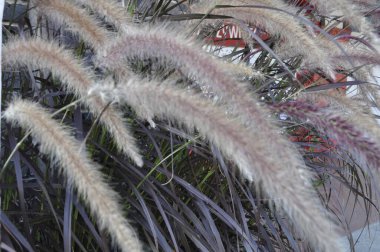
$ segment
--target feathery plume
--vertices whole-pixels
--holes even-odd
[[[366,19],[362,13],[360,13],[359,8],[353,1],[349,0],[337,0],[333,1],[327,0],[313,0],[310,2],[314,5],[325,14],[329,15],[333,14],[338,15],[343,15],[347,21],[349,21],[352,26],[357,29],[363,34],[367,36],[374,42],[378,41],[378,37],[375,33],[375,29]]]
[[[99,23],[89,15],[85,10],[81,9],[77,6],[72,3],[66,1],[58,0],[35,0],[37,9],[41,14],[46,15],[55,22],[59,24],[65,24],[69,27],[71,31],[77,34],[87,43],[96,49],[100,49],[108,38],[107,31],[101,27]]]
[[[105,183],[99,166],[88,158],[86,152],[80,148],[80,143],[71,136],[69,131],[50,117],[49,113],[40,106],[34,103],[18,100],[9,105],[4,114],[6,120],[23,128],[31,131],[32,138],[40,143],[39,147],[41,152],[51,157],[52,161],[58,165],[63,173],[72,184],[77,188],[78,192],[89,206],[92,212],[97,218],[100,228],[107,230],[123,251],[142,251],[142,247],[133,230],[124,217],[121,208],[117,202],[117,194]]]
[[[97,13],[102,17],[104,17],[106,21],[112,24],[119,30],[127,23],[129,19],[129,15],[128,14],[124,8],[114,0],[73,0],[76,2],[87,6]]]
[[[32,40],[15,40],[8,43],[3,47],[3,64],[13,66],[17,65],[21,66],[27,64],[38,68],[49,69],[58,77],[68,90],[74,93],[78,96],[85,97],[94,81],[92,71],[84,67],[74,58],[70,52],[61,48],[55,43],[33,38]],[[84,101],[92,113],[96,116],[101,114],[100,121],[110,132],[116,142],[119,149],[131,157],[138,166],[142,166],[143,162],[135,143],[134,138],[127,127],[121,115],[111,106],[102,113],[107,104],[103,100],[98,97],[90,97]]]
[[[183,38],[163,28],[150,30],[140,29],[129,27],[127,33],[122,35],[106,48],[104,54],[98,55],[98,60],[102,65],[112,69],[124,68],[124,59],[131,57],[137,57],[142,58],[155,57],[168,60],[176,66],[180,68],[182,72],[199,80],[206,85],[206,87],[220,96],[222,101],[229,103],[231,112],[239,115],[242,120],[244,125],[249,124],[254,131],[261,131],[262,136],[268,140],[270,139],[278,148],[277,153],[282,153],[287,160],[295,155],[293,150],[284,138],[280,137],[276,130],[267,120],[264,116],[266,112],[261,106],[257,104],[246,84],[235,81],[230,75],[226,74],[230,70],[225,65],[201,50],[192,40]],[[297,166],[293,163],[289,162],[289,166]]]
[[[258,106],[249,94],[247,85],[236,81],[232,76],[230,65],[219,61],[211,55],[206,53],[193,41],[180,36],[163,27],[156,27],[155,29],[143,28],[138,28],[130,26],[120,37],[109,43],[104,49],[104,51],[99,53],[97,57],[100,66],[114,70],[125,69],[124,61],[134,57],[143,59],[152,57],[161,59],[169,62],[180,69],[185,74],[196,79],[201,82],[210,90],[225,98],[227,103],[231,98],[232,107],[240,109],[241,114],[246,115],[246,121],[254,120],[255,117],[261,117]],[[248,116],[246,110],[250,111]],[[246,102],[245,107],[242,102]]]
[[[145,58],[154,57],[167,60],[176,66],[181,69],[181,71],[189,76],[193,76],[206,85],[205,87],[215,93],[220,97],[221,101],[229,105],[229,112],[238,116],[243,125],[247,125],[252,133],[257,136],[256,141],[262,141],[263,146],[269,142],[273,143],[271,151],[277,153],[277,158],[273,158],[273,162],[277,162],[277,167],[304,167],[297,170],[301,173],[306,169],[304,165],[300,165],[301,158],[296,150],[289,141],[279,134],[277,129],[268,121],[266,110],[258,104],[246,84],[235,81],[228,73],[229,69],[222,63],[201,50],[192,40],[183,38],[177,34],[173,33],[167,29],[137,29],[130,26],[127,31],[112,43],[105,48],[104,53],[98,56],[98,60],[102,65],[111,69],[124,69],[124,60],[133,57]],[[268,156],[273,155],[268,152]]]
[[[340,68],[353,70],[352,75],[356,80],[364,82],[368,82],[368,84],[362,85],[357,85],[358,94],[366,101],[369,108],[372,106],[373,101],[378,104],[380,104],[379,90],[376,85],[371,85],[371,78],[373,81],[371,74],[372,68],[371,64],[377,64],[380,62],[378,59],[379,53],[375,51],[369,51],[368,45],[363,45],[361,44],[353,46],[346,43],[341,46],[344,48],[345,53],[343,53],[334,46],[332,42],[326,39],[320,39],[320,47],[324,50],[330,53],[333,64]]]
[[[340,53],[336,53],[332,52],[332,56],[333,60],[336,64],[341,66],[345,69],[351,69],[353,70],[352,74],[355,79],[367,83],[357,86],[357,93],[355,96],[361,97],[367,104],[367,108],[370,113],[371,108],[374,102],[380,105],[379,88],[377,85],[373,85],[373,82],[376,81],[372,75],[372,64],[377,64],[380,62],[378,59],[379,55],[376,51],[371,53],[367,51],[358,49],[352,50],[348,50],[348,55],[343,55]]]
[[[375,138],[374,142],[380,143],[380,128],[375,118],[372,117],[366,105],[361,104],[353,99],[345,96],[333,94],[334,93],[321,92],[323,93],[305,93],[299,96],[298,100],[313,104],[322,104],[324,109],[328,112],[339,114],[343,118],[360,129],[363,132],[369,133],[374,140]]]
[[[278,157],[273,158],[273,145],[268,144],[268,139],[260,139],[263,132],[254,133],[242,125],[233,118],[228,118],[224,110],[203,99],[189,91],[178,89],[166,83],[161,84],[154,82],[148,82],[132,77],[124,83],[119,83],[116,88],[101,86],[93,88],[94,92],[106,93],[102,97],[111,97],[134,108],[139,116],[149,119],[155,116],[165,119],[174,120],[191,130],[195,128],[236,163],[244,177],[261,185],[268,195],[275,199],[275,204],[285,210],[292,220],[304,233],[315,248],[320,248],[326,251],[340,251],[336,242],[336,233],[325,232],[331,229],[331,223],[327,220],[323,210],[309,182],[310,174],[306,170],[298,171],[304,168],[301,161],[293,166],[288,166],[286,160],[278,161]]]
[[[297,53],[303,57],[305,63],[310,67],[323,69],[326,73],[331,74],[333,69],[328,52],[321,50],[315,42],[316,38],[312,38],[301,24],[297,21],[295,17],[279,11],[262,8],[249,7],[246,5],[259,5],[284,10],[297,16],[297,9],[287,4],[280,0],[236,0],[230,1],[224,0],[220,0],[215,2],[201,2],[201,4],[196,4],[191,7],[193,13],[206,13],[212,9],[212,15],[215,14],[226,15],[252,24],[274,35],[278,35],[285,40],[287,45],[291,48],[297,48]],[[215,5],[225,5],[240,6],[242,7],[222,8],[213,9]]]
[[[343,117],[322,109],[318,107],[302,101],[292,101],[273,105],[272,107],[277,111],[285,113],[290,116],[309,123],[326,134],[331,138],[337,140],[338,144],[347,150],[357,158],[355,160],[365,167],[369,166],[373,170],[369,170],[369,172],[375,172],[377,181],[380,177],[380,159],[377,154],[380,153],[380,146],[378,140],[378,136],[369,134],[372,130],[368,132],[362,131],[359,127]]]
[[[379,57],[380,55],[379,53],[375,52],[370,53],[365,51],[361,51],[357,50],[356,52],[352,52],[348,55],[335,54],[333,57],[334,61],[338,62],[342,65],[347,66],[346,60],[350,60],[354,63],[357,68],[354,73],[357,80],[368,82],[366,85],[358,85],[359,95],[367,102],[368,108],[372,107],[373,103],[375,103],[377,107],[380,106],[380,89],[378,85],[372,85],[376,81],[373,75],[371,74],[372,70],[372,66],[380,63]]]
[[[358,49],[355,53],[355,51],[351,51],[348,55],[344,55],[337,53],[333,55],[333,59],[338,63],[344,62],[345,61],[349,59],[356,63],[358,63],[361,65],[371,64],[378,65],[380,64],[380,60],[379,58],[380,54],[378,53],[373,52],[371,53],[363,51],[358,51]]]
[[[201,50],[192,40],[183,38],[164,28],[148,29],[128,27],[128,31],[106,47],[103,54],[98,55],[98,61],[100,65],[112,69],[124,69],[125,65],[124,60],[133,57],[145,58],[156,57],[169,61],[181,70],[186,75],[194,77],[205,85],[205,87],[218,95],[222,101],[229,104],[231,113],[239,115],[244,125],[249,125],[253,131],[259,131],[261,136],[269,141],[273,141],[278,148],[275,152],[281,154],[287,160],[295,155],[296,151],[290,147],[288,141],[279,135],[276,128],[271,125],[266,117],[266,110],[258,104],[249,90],[247,84],[235,81],[228,73],[230,69],[224,64]],[[298,161],[291,160],[288,165],[295,167]]]

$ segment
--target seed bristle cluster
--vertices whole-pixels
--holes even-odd
[[[99,166],[88,158],[86,152],[81,148],[80,144],[71,134],[67,129],[51,118],[49,113],[35,103],[29,102],[22,100],[17,100],[10,104],[4,114],[6,120],[27,130],[30,130],[32,137],[40,144],[39,148],[41,152],[49,156],[59,167],[61,171],[76,188],[80,196],[82,196],[90,208],[92,213],[96,216],[100,228],[107,230],[115,241],[123,251],[141,251],[141,245],[133,230],[124,217],[118,202],[118,198],[115,192],[105,182]]]
[[[2,63],[5,65],[20,66],[28,65],[38,68],[51,70],[62,82],[68,90],[80,97],[86,98],[89,90],[96,80],[92,69],[84,66],[72,55],[70,51],[64,49],[55,43],[38,39],[22,40],[20,39],[11,41],[3,47],[3,59]],[[84,99],[84,103],[95,116],[100,116],[100,121],[111,133],[119,149],[130,157],[141,167],[143,163],[142,158],[136,145],[134,138],[127,127],[125,121],[117,110],[112,105],[103,112],[107,105],[104,101],[96,97],[89,97]]]
[[[334,242],[328,242],[333,234],[323,231],[331,228],[331,224],[326,219],[327,214],[319,206],[318,200],[309,183],[311,176],[302,163],[293,157],[291,152],[279,162],[270,155],[271,147],[263,141],[259,141],[257,133],[239,123],[237,119],[226,117],[224,110],[217,107],[191,92],[176,88],[168,81],[161,83],[131,77],[127,80],[118,84],[117,88],[102,86],[92,92],[104,93],[101,97],[111,97],[121,103],[126,103],[135,109],[138,115],[147,120],[156,117],[175,121],[192,131],[196,129],[236,163],[242,175],[250,181],[262,184],[263,190],[271,197],[281,198],[275,205],[284,209],[293,222],[297,224],[313,245],[326,251],[339,251],[339,246]]]
[[[37,9],[41,15],[46,15],[53,21],[60,25],[67,25],[70,31],[80,36],[80,37],[94,48],[97,49],[101,48],[109,37],[107,31],[102,27],[98,21],[92,17],[84,10],[80,8],[76,5],[72,3],[66,1],[52,0],[35,0]]]

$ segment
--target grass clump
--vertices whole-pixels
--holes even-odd
[[[333,6],[320,0],[308,6],[298,1],[233,1],[201,2],[144,1],[138,4],[130,0],[125,6],[113,1],[73,1],[35,0],[28,3],[24,16],[28,22],[14,26],[11,19],[4,26],[5,42],[3,46],[3,118],[7,126],[2,128],[2,152],[5,156],[0,178],[4,181],[2,204],[5,247],[35,250],[61,248],[65,250],[138,251],[146,250],[173,251],[244,251],[305,250],[340,251],[339,237],[343,226],[334,217],[340,214],[328,208],[329,195],[322,193],[331,180],[340,176],[340,182],[365,202],[367,214],[376,207],[371,197],[371,183],[377,183],[379,167],[377,125],[368,113],[368,104],[376,104],[378,88],[371,86],[370,67],[351,58],[359,52],[371,60],[378,54],[370,50],[376,42],[372,24],[362,16],[362,6],[353,6],[344,0]],[[236,48],[221,59],[203,49],[207,40],[200,35],[215,34],[216,18],[239,26],[247,43],[244,48]],[[359,84],[358,95],[366,106],[334,95],[335,89],[355,84],[337,80],[338,73],[341,79],[352,78]],[[343,42],[329,33],[331,28],[346,26],[346,18],[352,18],[352,24],[360,35],[349,37],[349,42]],[[325,85],[319,86],[311,80],[311,88],[303,87],[302,73],[322,79]],[[314,140],[303,141],[290,135],[300,133],[315,134]],[[351,110],[360,112],[361,122],[350,121],[346,114]],[[259,29],[268,34],[265,38],[256,34]],[[335,18],[335,11],[342,11],[347,14]]]

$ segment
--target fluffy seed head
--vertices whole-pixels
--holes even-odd
[[[28,65],[42,69],[49,69],[58,77],[68,90],[80,97],[86,97],[91,86],[94,82],[94,78],[91,70],[83,66],[78,60],[74,58],[70,52],[52,42],[47,42],[40,39],[33,39],[29,40],[15,40],[8,43],[3,47],[3,65],[20,66]],[[85,100],[85,104],[95,116],[102,114],[100,118],[100,122],[105,125],[112,135],[119,149],[132,158],[137,165],[142,166],[143,162],[135,143],[134,138],[127,127],[125,122],[120,114],[112,106],[102,113],[103,110],[107,105],[103,100],[98,97],[91,97]]]
[[[339,146],[348,151],[355,157],[355,160],[365,168],[368,167],[370,168],[369,172],[375,175],[375,184],[377,184],[380,177],[380,159],[378,156],[380,149],[379,141],[379,136],[371,134],[380,132],[377,127],[375,132],[373,127],[367,128],[369,127],[363,128],[363,122],[356,122],[348,120],[341,116],[336,111],[329,109],[323,109],[303,101],[294,101],[273,105],[273,108],[278,111],[285,113],[290,116],[303,121],[307,121],[312,125],[322,132],[326,134],[331,138],[336,140]]]
[[[335,239],[337,238],[335,233],[325,232],[333,226],[329,221],[311,188],[309,181],[311,175],[305,169],[303,164],[299,162],[294,166],[287,166],[288,161],[284,160],[280,163],[276,161],[277,157],[272,159],[274,146],[268,144],[268,139],[260,142],[259,136],[254,134],[252,130],[241,125],[236,118],[228,118],[225,111],[189,91],[180,90],[166,83],[148,82],[135,78],[131,78],[124,83],[119,83],[115,89],[100,86],[100,92],[109,92],[103,97],[114,97],[120,102],[128,104],[134,108],[139,116],[149,120],[155,116],[160,118],[174,120],[191,130],[195,128],[205,137],[222,150],[222,152],[236,163],[244,177],[251,181],[255,180],[258,184],[262,184],[263,188],[269,196],[276,199],[275,204],[285,210],[292,220],[305,234],[315,248],[321,248],[326,251],[340,251]]]
[[[124,27],[127,22],[128,24],[128,14],[126,10],[118,3],[114,0],[73,0],[76,2],[87,6],[100,15],[100,16],[105,18],[107,22],[113,24],[119,31],[123,25]]]
[[[72,32],[80,36],[85,42],[91,46],[96,49],[100,49],[109,37],[107,31],[101,27],[99,23],[88,14],[85,10],[81,9],[76,5],[72,3],[66,1],[56,0],[35,0],[37,8],[41,14],[46,15],[53,21],[61,25],[67,25]]]
[[[286,42],[282,42],[289,48],[297,48],[297,54],[303,56],[304,64],[311,68],[321,68],[328,74],[333,73],[333,69],[329,54],[320,48],[315,42],[318,38],[313,38],[294,16],[276,10],[253,7],[248,7],[248,5],[256,5],[284,10],[298,16],[297,9],[287,4],[280,0],[237,0],[231,1],[219,0],[215,4],[224,5],[241,6],[243,7],[223,8],[213,9],[212,14],[227,15],[254,25],[264,30],[272,35],[278,35]],[[196,4],[192,6],[192,11],[196,13],[206,13],[214,7],[215,3],[207,1],[201,1],[200,4]]]
[[[48,112],[38,105],[27,101],[18,100],[10,104],[4,114],[4,118],[8,121],[30,131],[32,136],[40,145],[39,147],[41,152],[47,155],[59,166],[60,170],[76,188],[78,192],[83,198],[90,208],[91,212],[96,216],[100,228],[107,230],[115,241],[123,251],[142,251],[141,245],[131,227],[125,219],[118,203],[118,198],[115,192],[105,183],[102,175],[99,166],[88,158],[86,153],[80,146],[80,145],[65,127],[63,127],[50,117]]]

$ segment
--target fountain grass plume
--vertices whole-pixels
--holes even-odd
[[[87,6],[92,10],[102,17],[104,17],[106,21],[110,23],[115,26],[118,30],[120,30],[122,26],[126,26],[124,25],[129,22],[131,18],[129,16],[126,10],[118,3],[114,0],[72,0],[80,4],[86,5]]]
[[[189,77],[196,79],[205,88],[219,95],[224,102],[230,102],[232,108],[240,111],[245,121],[250,121],[254,118],[263,116],[259,111],[260,107],[254,100],[247,84],[236,81],[233,77],[232,71],[238,69],[242,73],[247,73],[246,68],[234,67],[230,69],[230,64],[225,63],[217,59],[211,55],[203,51],[198,43],[191,39],[180,35],[164,26],[151,28],[147,27],[141,28],[131,26],[126,29],[125,34],[120,35],[117,39],[107,44],[103,51],[98,54],[97,59],[98,65],[117,72],[120,69],[125,69],[125,63],[129,60],[136,58],[142,59],[153,58],[158,58],[164,63],[169,63],[180,69],[180,71]]]
[[[218,96],[220,102],[228,104],[230,112],[238,117],[243,125],[248,125],[253,132],[260,132],[260,139],[273,142],[273,150],[279,155],[278,160],[287,160],[286,164],[281,161],[277,161],[287,166],[298,167],[300,157],[296,154],[297,152],[285,138],[278,133],[279,130],[269,122],[267,117],[268,111],[258,103],[256,99],[246,83],[236,81],[229,72],[230,70],[227,65],[201,50],[197,43],[191,39],[187,39],[176,34],[165,27],[151,29],[149,28],[139,28],[129,27],[127,31],[118,38],[111,42],[105,48],[104,52],[99,54],[97,60],[101,66],[117,72],[119,68],[125,70],[125,62],[132,58],[136,57],[140,59],[153,58],[158,58],[164,61],[168,61],[188,76],[193,77],[203,85],[205,89],[212,92]]]
[[[8,42],[3,48],[3,53],[2,64],[10,66],[20,66],[29,65],[38,68],[51,70],[61,81],[69,91],[74,93],[77,97],[86,97],[89,89],[95,80],[92,69],[85,67],[72,55],[70,51],[64,49],[55,43],[46,41],[39,39],[32,39],[28,40],[13,40]],[[125,122],[120,113],[115,110],[112,106],[103,111],[107,105],[103,100],[98,97],[90,97],[84,101],[86,105],[95,116],[101,115],[100,121],[110,132],[119,149],[124,153],[131,157],[138,166],[143,166],[142,158],[136,146],[134,138],[127,127]]]
[[[119,204],[117,195],[105,182],[102,174],[99,165],[90,160],[78,141],[75,139],[67,129],[51,118],[49,113],[36,103],[21,100],[17,100],[10,104],[4,114],[4,118],[9,122],[30,131],[33,139],[39,143],[39,148],[41,152],[49,156],[53,162],[58,165],[60,170],[65,176],[75,187],[97,219],[100,228],[108,231],[110,235],[118,245],[122,251],[142,251],[142,247],[133,230],[124,217],[121,208]]]
[[[80,36],[85,42],[91,46],[96,49],[100,49],[109,37],[108,32],[101,26],[99,22],[88,14],[85,10],[80,8],[76,5],[68,1],[56,0],[35,0],[36,6],[38,10],[41,14],[46,15],[53,21],[61,25],[64,24],[68,26],[70,31]]]
[[[169,84],[169,80],[164,83],[142,80],[133,76],[115,86],[108,87],[104,86],[94,87],[93,92],[104,93],[100,96],[130,105],[140,117],[148,120],[154,117],[171,120],[183,125],[190,131],[195,129],[236,163],[243,177],[260,185],[270,197],[274,199],[274,204],[284,210],[316,249],[320,248],[324,251],[340,251],[337,241],[337,234],[329,231],[333,225],[328,220],[326,214],[310,184],[311,175],[305,168],[301,160],[294,166],[289,166],[287,160],[278,161],[278,156],[273,157],[273,148],[277,148],[275,143],[269,144],[268,139],[259,139],[264,137],[258,133],[254,134],[252,130],[244,126],[234,117],[228,117],[225,108],[213,105],[210,101],[202,98],[191,91],[179,89]],[[292,155],[284,158],[292,159]]]
[[[278,35],[283,39],[288,47],[293,48],[297,48],[297,54],[302,56],[305,64],[312,68],[320,68],[330,75],[334,70],[328,53],[320,48],[316,42],[317,37],[312,37],[296,18],[288,14],[275,10],[262,8],[250,7],[248,6],[251,5],[265,6],[282,10],[292,13],[296,16],[297,14],[297,8],[289,5],[280,0],[236,0],[232,1],[222,0],[217,1],[202,1],[198,4],[194,4],[191,8],[193,13],[206,13],[212,9],[212,14],[227,15],[254,25],[264,30],[272,35]],[[217,8],[213,9],[216,5],[224,5],[239,6],[237,7]]]
[[[168,61],[172,64],[180,69],[182,73],[194,78],[204,86],[206,90],[211,91],[219,97],[219,102],[227,104],[229,112],[237,116],[241,123],[248,126],[251,132],[257,136],[256,141],[262,141],[264,145],[269,142],[273,143],[271,151],[274,151],[278,156],[273,158],[274,162],[287,167],[299,167],[301,158],[292,144],[283,136],[279,134],[279,130],[269,121],[267,116],[269,112],[265,108],[259,104],[246,83],[236,81],[229,73],[230,69],[220,61],[200,49],[196,42],[191,39],[182,37],[165,27],[145,28],[138,29],[130,26],[126,32],[112,42],[105,48],[104,52],[98,55],[98,62],[100,62],[100,66],[116,71],[125,68],[125,62],[132,58],[136,57],[140,59],[153,58],[158,58],[164,61]],[[304,169],[299,169],[300,174]]]
[[[324,15],[331,15],[333,14],[338,15],[342,15],[350,24],[353,28],[358,30],[361,33],[365,35],[373,42],[379,42],[378,34],[376,36],[376,30],[361,12],[359,6],[351,0],[337,0],[333,1],[327,0],[312,0],[311,3],[315,5]]]
[[[282,112],[298,120],[306,121],[313,126],[331,138],[336,140],[338,145],[352,154],[362,167],[369,167],[368,172],[374,175],[375,179],[374,183],[377,184],[380,179],[380,159],[377,154],[380,153],[380,144],[378,135],[373,135],[374,131],[370,130],[365,131],[365,129],[361,123],[357,124],[332,111],[327,108],[323,109],[322,108],[308,103],[301,100],[297,100],[273,105],[274,111]],[[322,105],[326,100],[321,100]],[[375,132],[379,133],[378,128]]]
[[[371,116],[372,112],[368,110],[364,100],[362,105],[353,98],[348,97],[339,95],[332,93],[323,92],[321,93],[305,93],[301,95],[298,99],[300,101],[306,102],[310,104],[322,104],[322,110],[330,113],[339,114],[342,118],[346,120],[351,124],[355,125],[360,131],[365,132],[370,135],[374,142],[380,143],[380,128],[378,123],[375,118]]]

